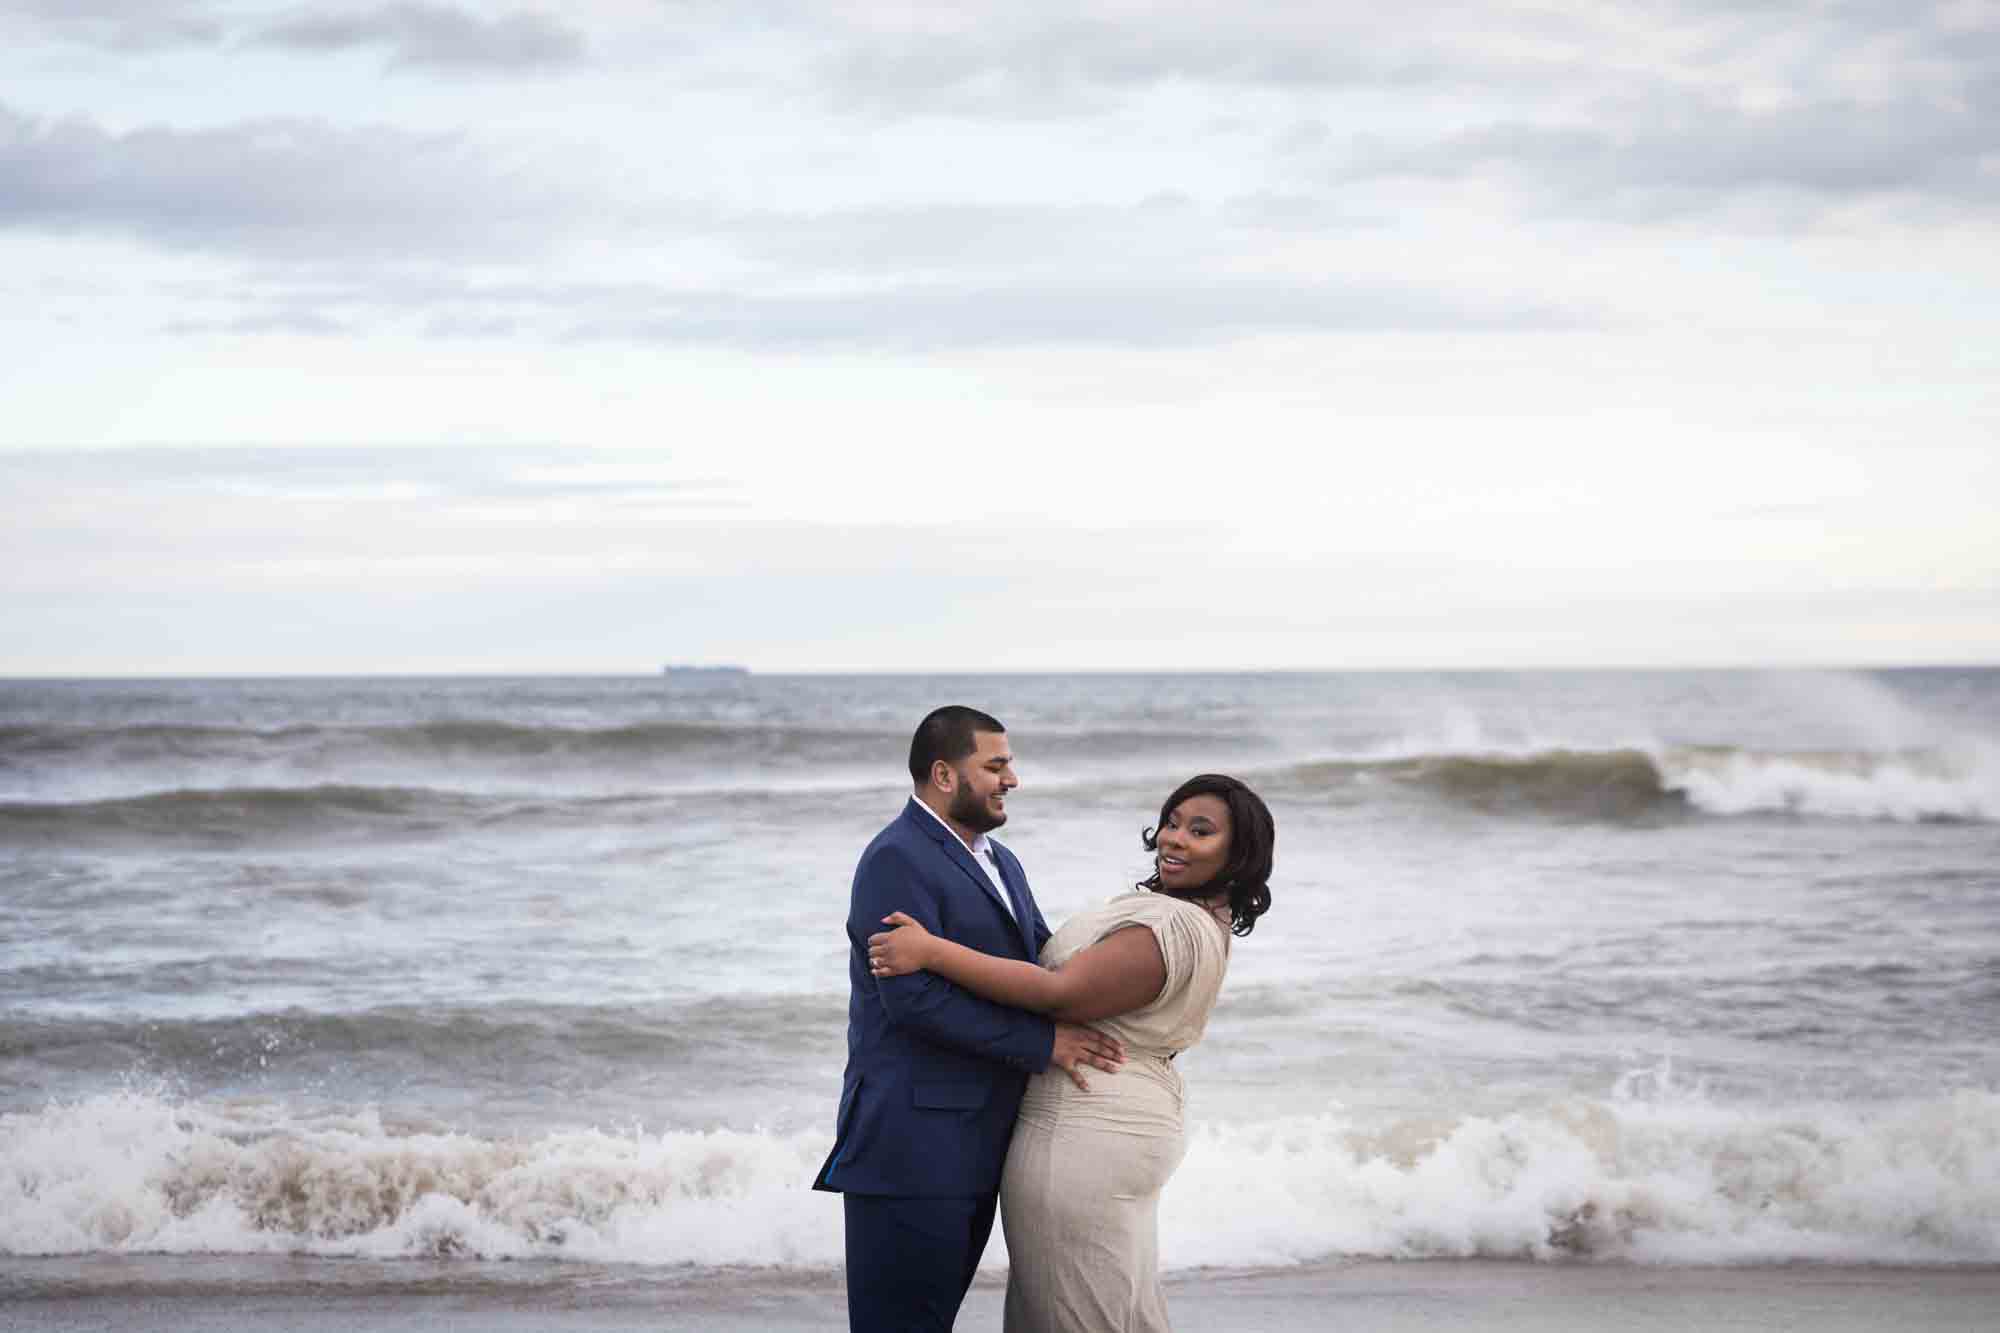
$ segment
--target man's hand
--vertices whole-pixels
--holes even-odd
[[[1086,1065],[1108,1072],[1116,1072],[1125,1059],[1122,1043],[1089,1027],[1058,1021],[1054,1026],[1054,1042],[1050,1060],[1051,1065],[1062,1068],[1079,1088],[1088,1091],[1089,1085],[1083,1071]]]

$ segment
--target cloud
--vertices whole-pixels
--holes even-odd
[[[320,337],[346,336],[354,331],[348,324],[318,312],[278,309],[221,319],[176,318],[161,327],[164,332],[180,335],[219,335],[254,336],[267,334]]]
[[[1368,110],[1396,121],[1457,120],[1479,99],[1497,96],[1530,104],[1568,104],[1641,86],[1684,88],[1767,66],[1803,38],[1806,45],[1868,25],[1889,33],[1908,26],[1910,14],[1857,6],[1726,6],[1707,0],[1660,4],[1633,0],[1562,6],[1531,0],[1434,0],[1408,22],[1385,21],[1380,6],[1334,0],[1035,0],[950,6],[763,0],[757,10],[773,29],[814,33],[816,73],[837,97],[882,111],[1042,117],[1112,107],[1156,90],[1251,93],[1310,100],[1359,94],[1413,100]]]
[[[1563,8],[1498,0],[1430,6],[1423,24],[1383,24],[1378,10],[1358,5],[1168,3],[1141,6],[1121,0],[1029,0],[1003,7],[834,6],[826,10],[820,75],[831,94],[881,113],[1061,117],[1134,108],[1146,96],[1235,97],[1287,127],[1270,133],[1277,172],[1317,161],[1333,185],[1395,180],[1513,182],[1549,210],[1640,220],[1729,206],[1758,195],[1807,214],[1844,201],[1899,196],[1958,205],[1991,200],[2000,179],[1991,168],[1991,127],[2000,116],[2000,22],[1990,5],[1847,0],[1812,6],[1685,0],[1668,4],[1611,3]],[[812,7],[777,4],[787,23],[806,24]]]
[[[1723,204],[1750,192],[1776,192],[1822,203],[1902,194],[1963,202],[1988,201],[2000,194],[2000,177],[1987,169],[1993,120],[2000,103],[1959,106],[1914,100],[1887,107],[1836,101],[1757,112],[1727,107],[1688,107],[1623,126],[1504,124],[1463,132],[1431,144],[1369,154],[1338,172],[1345,181],[1392,177],[1450,180],[1484,178],[1497,171],[1560,198],[1564,204],[1631,217],[1672,216]]]
[[[1202,278],[1107,282],[1076,280],[996,285],[900,285],[847,294],[656,293],[645,305],[589,315],[571,326],[571,338],[803,348],[844,345],[914,351],[945,348],[1063,345],[1175,346],[1270,334],[1361,331],[1540,330],[1574,327],[1578,321],[1552,308],[1481,306],[1417,288],[1355,282],[1307,282]]]
[[[1029,114],[1080,99],[1163,86],[1201,85],[1299,92],[1411,88],[1442,83],[1520,85],[1545,77],[1613,30],[1630,28],[1658,7],[1607,16],[1615,5],[1562,9],[1510,0],[1445,0],[1426,6],[1422,22],[1386,23],[1378,6],[1279,0],[1020,0],[1005,4],[937,6],[766,2],[762,11],[777,24],[816,27],[827,53],[821,71],[846,95],[889,105],[901,99],[934,105],[980,100],[997,107],[1008,98],[1032,93],[1017,109]]]
[[[1551,305],[1505,301],[1379,281],[1184,275],[1099,278],[1053,273],[1023,280],[904,282],[881,276],[843,291],[799,291],[784,287],[684,288],[646,282],[490,283],[389,274],[367,286],[275,287],[270,308],[188,320],[169,331],[203,333],[308,324],[316,310],[345,312],[324,318],[393,325],[415,315],[431,337],[538,336],[576,342],[608,341],[668,345],[713,345],[781,351],[838,348],[908,352],[1049,345],[1151,347],[1196,345],[1271,334],[1356,332],[1551,331],[1591,326],[1592,315]]]
[[[1992,125],[2000,115],[2000,16],[1989,7],[1856,0],[1813,7],[1687,1],[1658,11],[1654,32],[1639,24],[1624,42],[1604,42],[1586,50],[1591,64],[1536,105],[1489,100],[1448,132],[1404,131],[1315,144],[1293,135],[1294,153],[1319,156],[1340,184],[1392,179],[1476,183],[1508,181],[1536,201],[1536,211],[1644,221],[1747,206],[1797,220],[1852,202],[1898,199],[1948,206],[1988,203],[2000,190],[1992,165]],[[1634,61],[1629,53],[1640,35],[1652,41],[1654,59]]]
[[[1289,87],[1326,87],[1371,82],[1384,76],[1383,41],[1342,41],[1340,17],[1305,6],[1285,11],[1263,6],[1225,10],[1187,4],[1153,7],[1142,15],[1119,5],[1025,3],[1017,6],[861,15],[849,6],[835,30],[821,73],[845,98],[883,109],[903,104],[927,109],[1000,111],[1015,115],[1063,114],[1085,101],[1173,80]]]
[[[1439,0],[1424,7],[1422,22],[1386,23],[1379,6],[1335,0],[1016,0],[946,6],[805,0],[747,0],[725,6],[690,6],[697,12],[739,13],[751,7],[771,29],[813,32],[828,52],[826,70],[857,86],[918,93],[960,86],[1093,90],[1191,84],[1313,91],[1450,84],[1463,89],[1539,91],[1544,102],[1647,85],[1687,88],[1758,81],[1800,85],[1865,80],[1872,70],[1931,59],[1978,69],[1974,49],[1995,28],[1990,6],[1949,0],[1832,0],[1807,6],[1778,0],[1607,0],[1593,4],[1552,5],[1536,0]]]
[[[225,14],[241,44],[229,49],[287,109],[351,92],[331,78],[290,99],[285,52],[375,52],[431,85],[385,112],[482,127],[455,133],[287,115],[195,129],[139,123],[185,102],[148,97],[90,118],[47,119],[0,105],[0,228],[46,236],[111,233],[223,260],[146,326],[194,336],[409,331],[436,337],[598,339],[765,348],[1185,345],[1285,333],[1573,328],[1602,322],[1564,299],[1617,304],[1623,288],[1531,273],[1537,247],[1499,231],[1515,208],[1585,220],[1678,218],[1739,205],[1810,212],[1853,200],[1988,201],[1995,186],[1982,129],[2000,114],[2000,81],[1978,72],[1992,29],[1928,7],[1607,3],[1563,8],[1517,0],[1446,0],[1435,23],[1385,24],[1365,5],[1023,0],[1015,6],[688,0],[669,9],[610,0],[551,11],[363,0],[334,6],[163,6],[184,19]],[[573,23],[587,26],[607,59],[590,101],[523,122],[506,88],[438,77],[440,68],[552,69],[585,56]],[[621,63],[642,41],[692,92],[668,108],[657,99],[660,71]],[[912,121],[888,126],[842,114],[865,85]],[[987,123],[919,124],[926,109],[991,104]],[[136,22],[141,5],[84,0],[81,13]],[[1017,120],[1116,106],[1118,113],[1054,127]],[[558,151],[507,147],[507,134],[567,136]],[[55,0],[12,0],[16,10],[59,16]],[[1428,208],[1436,184],[1458,187],[1449,210]]]
[[[0,0],[0,33],[10,26],[112,51],[139,53],[186,45],[213,45],[223,41],[226,26],[206,12],[214,7],[208,0]]]
[[[78,494],[119,495],[141,504],[169,495],[311,501],[542,501],[584,498],[610,503],[678,500],[706,505],[734,495],[733,484],[674,466],[658,457],[553,447],[484,445],[475,447],[413,446],[155,447],[90,450],[0,451],[0,467],[14,487],[49,498]]]
[[[259,20],[246,10],[206,0],[0,0],[0,33],[10,17],[17,31],[117,52],[146,53],[181,46],[220,46],[228,42],[313,54],[379,49],[391,68],[412,67],[459,71],[536,72],[583,64],[589,50],[582,31],[549,14],[524,8],[496,15],[433,0],[398,0],[369,7],[296,4],[280,18]]]
[[[908,278],[950,275],[962,281],[977,274],[1012,283],[1042,275],[1089,273],[1100,278],[1165,273],[1192,275],[1230,271],[1255,255],[1260,269],[1275,263],[1273,244],[1312,242],[1382,227],[1324,199],[1259,191],[1206,202],[1175,191],[1157,191],[1135,200],[1101,203],[1049,202],[880,204],[838,209],[777,208],[715,216],[712,226],[757,262],[816,275],[898,274]]]
[[[523,10],[488,18],[451,5],[410,1],[327,14],[304,9],[279,22],[258,29],[250,39],[254,44],[306,52],[326,52],[378,48],[388,53],[390,66],[513,71],[549,70],[577,65],[585,59],[587,45],[581,32],[545,14]]]
[[[109,231],[176,248],[315,256],[438,250],[482,252],[535,245],[568,207],[563,183],[549,174],[524,174],[465,135],[416,132],[386,127],[345,128],[303,118],[266,119],[199,131],[155,126],[115,133],[82,116],[54,120],[31,117],[0,104],[0,227]]]
[[[0,107],[0,228],[112,231],[171,248],[275,261],[222,282],[182,288],[163,330],[183,334],[339,334],[416,319],[433,336],[511,336],[777,348],[847,347],[904,349],[1054,345],[1186,345],[1274,332],[1575,328],[1582,318],[1551,305],[1327,271],[1295,258],[1292,272],[1274,272],[1268,255],[1248,274],[1239,261],[1265,251],[1277,231],[1310,238],[1327,230],[1325,212],[1272,210],[1261,196],[1210,207],[1167,194],[1120,206],[950,204],[757,211],[596,191],[554,173],[515,172],[494,149],[463,135],[273,119],[199,130],[150,127],[115,133],[88,119],[40,120]],[[520,261],[594,228],[611,238],[643,219],[650,253],[678,244],[708,246],[712,264],[690,280],[472,280],[464,269],[479,260]],[[412,256],[451,260],[450,267],[417,274]]]

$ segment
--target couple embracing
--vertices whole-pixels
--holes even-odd
[[[1049,932],[1015,856],[987,835],[1006,821],[1005,796],[1017,783],[1003,724],[981,711],[957,706],[936,709],[918,726],[909,752],[914,797],[861,854],[845,929],[851,945],[848,1050],[834,1146],[814,1186],[843,1194],[850,1327],[858,1333],[951,1329],[1000,1207],[1011,1264],[1005,1305],[1007,1333],[1155,1333],[1169,1328],[1158,1274],[1156,1217],[1160,1191],[1182,1157],[1182,1085],[1171,1059],[1200,1039],[1226,970],[1232,934],[1246,936],[1269,904],[1274,825],[1264,802],[1236,779],[1211,774],[1192,778],[1170,794],[1143,840],[1156,862],[1150,878]]]

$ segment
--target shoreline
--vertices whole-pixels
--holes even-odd
[[[414,1333],[418,1330],[605,1333],[667,1329],[818,1333],[846,1328],[840,1275],[822,1270],[674,1269],[540,1262],[508,1263],[247,1256],[96,1255],[39,1259],[0,1257],[0,1309],[8,1326],[76,1332],[180,1326],[239,1333],[272,1329]],[[1990,1329],[2000,1302],[2000,1266],[1914,1268],[1807,1264],[1754,1267],[1648,1267],[1614,1263],[1547,1264],[1507,1260],[1369,1260],[1270,1270],[1194,1270],[1168,1275],[1168,1306],[1183,1333],[1297,1333],[1331,1326],[1394,1333],[1468,1328],[1596,1333],[1613,1307],[1620,1328],[1645,1333],[1694,1328],[1779,1329],[1810,1327],[1817,1333],[1866,1333],[1893,1326],[1901,1333],[1954,1333]],[[976,1282],[957,1323],[961,1329],[999,1329],[1004,1278],[986,1273]]]

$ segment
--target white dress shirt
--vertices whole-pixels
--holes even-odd
[[[944,827],[972,853],[975,861],[984,872],[996,897],[1011,919],[1018,920],[1010,895],[1001,876],[991,840],[984,832],[979,834],[967,845],[954,828],[922,801],[912,795],[911,802]]]

